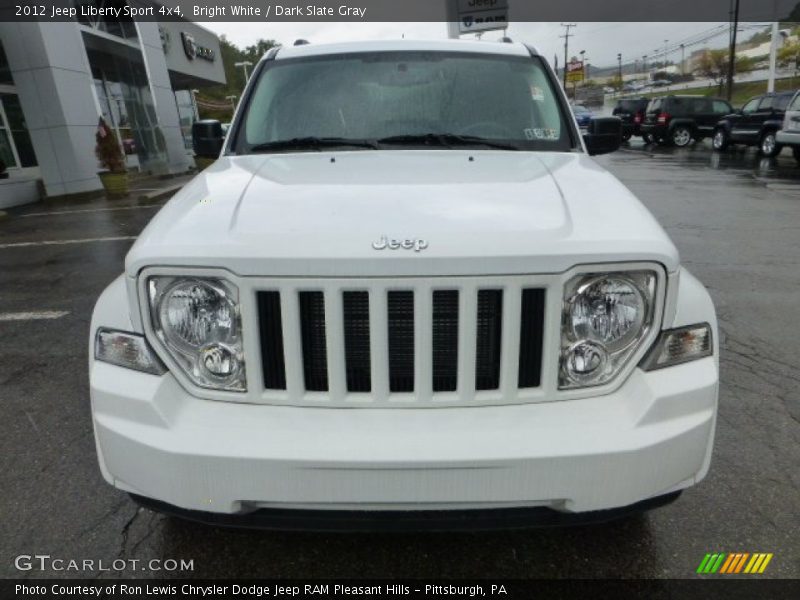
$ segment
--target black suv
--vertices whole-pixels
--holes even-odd
[[[724,100],[710,97],[681,95],[669,95],[653,98],[648,105],[644,122],[641,128],[646,142],[655,141],[665,144],[673,144],[680,147],[688,146],[693,140],[698,141],[711,136],[720,118],[732,111],[730,104]]]
[[[749,146],[758,146],[761,154],[767,157],[773,157],[780,153],[782,146],[776,142],[776,134],[782,127],[786,110],[795,92],[768,93],[751,99],[741,109],[726,116],[718,123],[714,132],[712,144],[715,150],[724,150],[732,144],[743,144]]]
[[[620,118],[622,122],[623,140],[627,141],[633,136],[641,136],[641,125],[644,121],[647,106],[650,99],[642,97],[643,98],[629,98],[619,100],[612,113],[616,117]]]

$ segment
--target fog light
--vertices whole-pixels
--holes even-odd
[[[602,345],[591,341],[581,341],[572,346],[566,351],[563,363],[565,374],[570,380],[576,383],[589,383],[603,374],[608,361],[608,354]]]
[[[234,351],[225,345],[215,343],[207,346],[201,349],[199,358],[202,368],[210,375],[217,378],[224,379],[232,377],[238,370],[239,366],[239,362]]]
[[[662,332],[652,349],[641,363],[641,368],[647,371],[663,368],[710,356],[713,354],[712,332],[710,326],[706,323],[666,331]]]
[[[96,333],[94,355],[96,360],[105,362],[119,366],[156,375],[163,375],[167,370],[150,347],[142,335],[103,328],[99,328]]]

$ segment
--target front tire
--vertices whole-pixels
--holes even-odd
[[[782,148],[777,142],[776,137],[776,131],[768,131],[762,135],[759,145],[759,152],[765,157],[772,158],[778,155]]]
[[[727,133],[724,129],[717,129],[714,133],[712,140],[712,147],[717,151],[724,151],[729,147],[730,143],[729,137]]]
[[[622,135],[622,140],[623,142],[627,142],[631,139],[632,135],[633,134],[628,133]]]
[[[685,126],[676,126],[671,135],[671,142],[677,147],[683,148],[689,145],[693,138],[693,134],[690,128]]]
[[[648,145],[653,144],[655,140],[654,139],[653,135],[648,133],[644,133],[643,135],[642,133],[642,138],[645,144]]]

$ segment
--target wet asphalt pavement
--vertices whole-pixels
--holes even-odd
[[[62,319],[0,322],[0,577],[50,577],[61,573],[15,570],[13,560],[18,554],[44,554],[67,559],[194,559],[194,571],[174,575],[201,577],[537,577],[691,577],[706,552],[773,552],[766,577],[800,577],[800,378],[797,367],[800,350],[800,169],[787,151],[776,160],[761,160],[753,150],[714,155],[707,144],[688,149],[645,148],[635,141],[632,146],[599,160],[632,189],[658,218],[678,246],[684,263],[709,288],[717,306],[721,329],[721,398],[715,451],[709,477],[671,505],[648,514],[607,525],[563,529],[464,534],[320,534],[222,530],[180,521],[142,510],[103,481],[97,467],[89,409],[87,371],[88,328],[93,304],[104,287],[121,272],[130,238],[43,246],[42,241],[135,236],[160,207],[132,202],[28,207],[9,211],[12,217],[0,222],[0,314],[33,311],[69,311]],[[170,576],[166,573],[136,570],[110,576]]]

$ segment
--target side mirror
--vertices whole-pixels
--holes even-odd
[[[200,120],[192,124],[192,136],[193,150],[195,155],[202,158],[216,159],[219,155],[223,144],[224,138],[221,123],[217,120]]]
[[[619,149],[622,143],[622,120],[616,117],[605,117],[601,118],[595,118],[590,121],[587,132],[583,137],[588,153],[593,156],[610,153]]]

